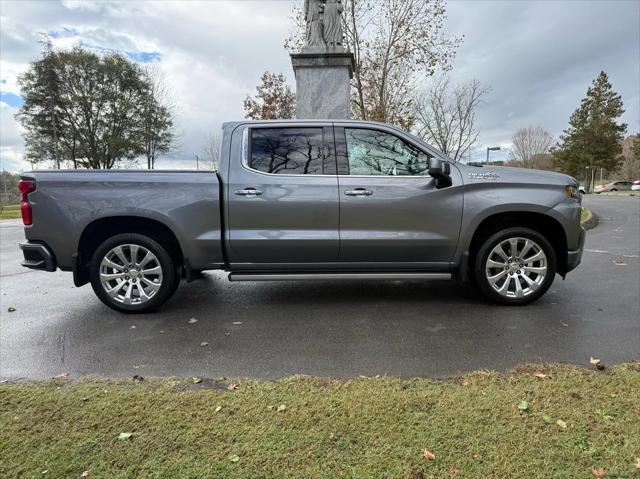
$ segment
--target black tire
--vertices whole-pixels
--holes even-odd
[[[540,233],[529,228],[521,227],[511,227],[499,231],[486,238],[473,259],[473,271],[474,283],[487,298],[496,304],[519,306],[528,304],[540,298],[546,292],[553,282],[557,269],[556,254],[550,242]],[[522,297],[510,297],[500,294],[491,284],[487,278],[486,266],[489,255],[496,246],[508,239],[517,237],[532,240],[540,247],[546,257],[546,274],[535,290]],[[515,281],[520,281],[516,275]]]
[[[95,293],[104,304],[119,312],[132,314],[153,312],[174,294],[179,284],[179,278],[177,274],[177,268],[173,259],[162,245],[153,239],[140,234],[126,233],[114,236],[104,241],[95,251],[91,261],[90,270],[91,285]],[[145,248],[155,255],[161,268],[162,279],[160,288],[146,301],[133,304],[125,304],[111,297],[105,290],[101,282],[100,271],[102,260],[110,251],[120,245],[137,245]]]

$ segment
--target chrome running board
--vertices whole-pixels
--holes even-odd
[[[233,282],[250,281],[301,281],[310,280],[314,281],[325,280],[449,280],[453,277],[451,273],[431,272],[433,273],[418,272],[414,273],[410,272],[394,273],[391,272],[387,273],[230,273],[228,279]]]

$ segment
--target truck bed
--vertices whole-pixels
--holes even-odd
[[[142,219],[161,224],[172,232],[183,249],[182,253],[186,264],[195,270],[218,268],[224,263],[222,243],[220,200],[220,183],[215,171],[155,170],[113,170],[107,171],[85,170],[60,170],[56,171],[36,171],[25,173],[21,177],[36,179],[36,189],[29,197],[33,212],[33,224],[25,227],[26,239],[36,243],[46,238],[52,250],[56,252],[56,265],[64,270],[73,270],[82,235],[98,228],[112,228],[128,220],[137,223]]]

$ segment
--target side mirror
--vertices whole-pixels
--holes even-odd
[[[450,176],[450,164],[436,158],[430,158],[429,163],[428,174],[436,180],[436,186],[438,189],[448,187],[452,185],[452,182]]]

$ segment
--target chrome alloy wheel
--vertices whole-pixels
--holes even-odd
[[[131,305],[146,303],[157,293],[162,284],[163,277],[161,264],[155,254],[143,246],[134,244],[122,244],[111,249],[103,258],[100,264],[100,279],[102,286],[109,297],[122,304]]]
[[[530,295],[542,285],[547,274],[547,258],[541,247],[533,240],[521,237],[514,237],[502,241],[492,249],[487,258],[485,270],[486,277],[492,288],[501,295],[510,298],[520,298]]]

